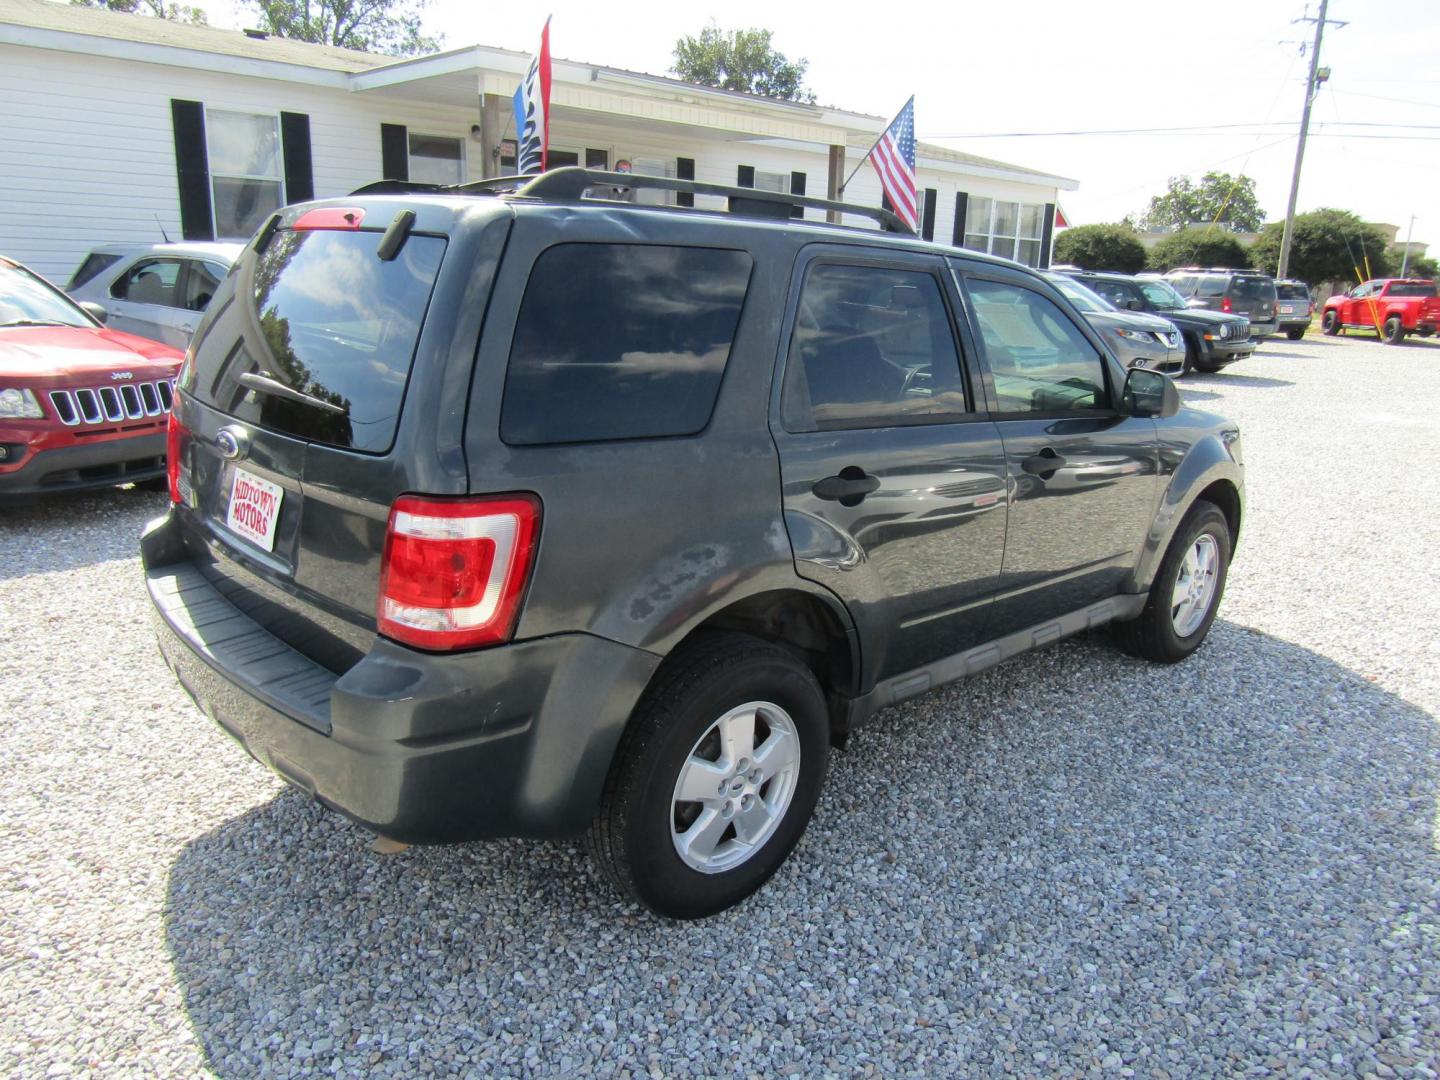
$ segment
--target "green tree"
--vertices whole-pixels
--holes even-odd
[[[1056,263],[1070,264],[1084,269],[1135,273],[1143,269],[1146,263],[1146,251],[1133,228],[1123,224],[1092,224],[1068,228],[1059,234],[1054,247],[1054,259]]]
[[[1148,265],[1150,269],[1163,272],[1178,267],[1189,266],[1234,268],[1245,269],[1251,265],[1246,250],[1233,234],[1220,229],[1203,226],[1172,233],[1161,239],[1149,253]]]
[[[1261,228],[1264,218],[1254,191],[1255,183],[1252,178],[1210,170],[1196,184],[1188,177],[1171,177],[1165,194],[1152,197],[1147,210],[1140,220],[1141,228],[1148,230],[1180,230],[1194,224],[1214,224],[1231,232],[1254,232]]]
[[[251,0],[262,21],[261,28],[276,36],[318,44],[398,56],[412,56],[438,51],[441,40],[421,33],[421,11],[429,0]]]
[[[1440,276],[1440,265],[1436,259],[1424,256],[1411,256],[1406,267],[1406,276],[1416,278],[1434,280]],[[1396,260],[1392,253],[1392,261]],[[1398,262],[1396,271],[1398,274]]]
[[[712,23],[695,36],[685,36],[675,43],[672,72],[684,81],[777,99],[812,103],[816,96],[802,85],[809,62],[803,59],[792,61],[771,45],[772,31],[757,28],[723,31]]]
[[[1383,230],[1363,222],[1356,214],[1342,210],[1325,208],[1296,215],[1288,275],[1314,286],[1329,282],[1355,284],[1360,278],[1386,276],[1399,266],[1399,260],[1387,250],[1388,238]],[[1272,274],[1277,272],[1284,223],[1276,222],[1268,225],[1250,250],[1251,261],[1256,268]]]
[[[133,14],[142,14],[173,21],[205,25],[207,21],[204,11],[198,7],[169,0],[70,0],[72,6],[83,6]]]

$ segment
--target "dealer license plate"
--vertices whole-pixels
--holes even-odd
[[[230,530],[268,551],[273,551],[279,512],[284,492],[281,487],[246,470],[238,467],[234,469],[226,522]]]

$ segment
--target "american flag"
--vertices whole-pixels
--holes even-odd
[[[913,95],[892,122],[867,156],[879,175],[883,189],[897,215],[914,230],[918,228],[916,172],[916,146],[914,126],[914,98]]]

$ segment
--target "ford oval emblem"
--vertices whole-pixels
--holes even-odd
[[[220,454],[227,460],[236,460],[241,457],[245,449],[245,439],[243,433],[239,433],[230,428],[223,428],[216,435],[216,446]]]

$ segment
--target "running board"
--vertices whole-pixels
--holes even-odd
[[[1144,608],[1148,593],[1117,595],[1049,621],[1038,624],[969,650],[895,676],[878,683],[872,691],[849,702],[847,732],[880,710],[945,684],[969,677],[1004,661],[1106,623],[1138,616]]]

